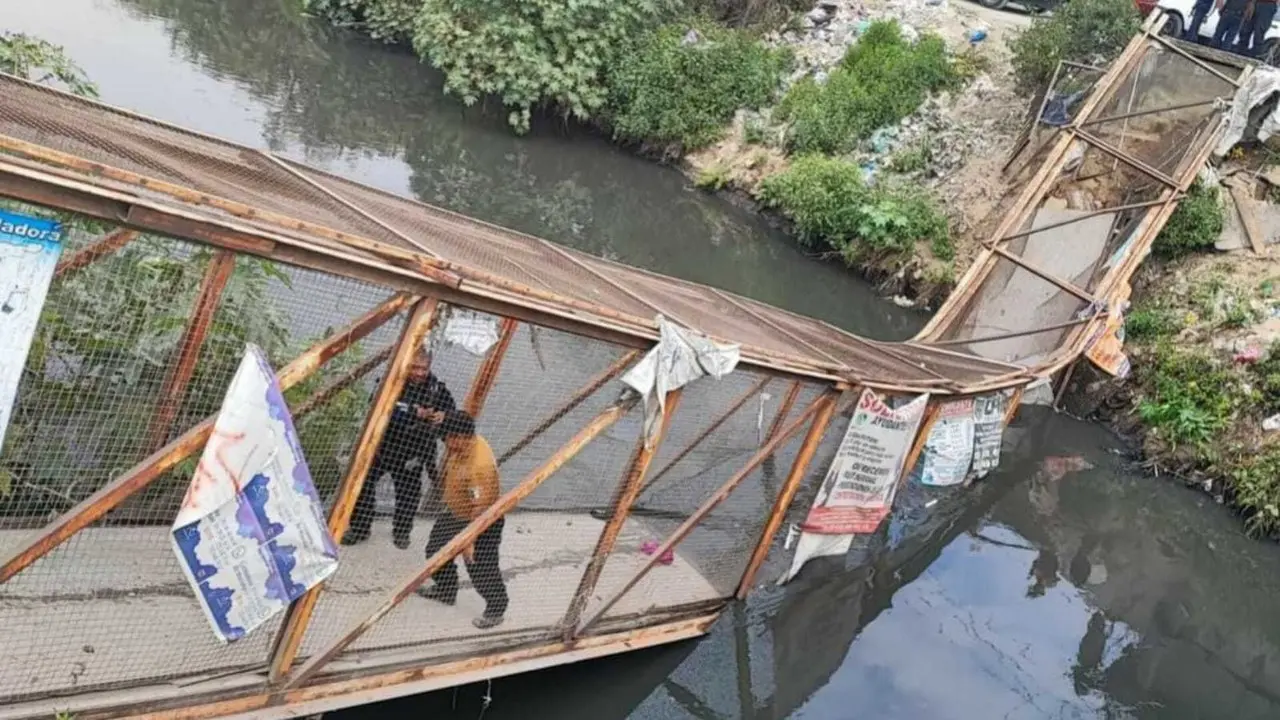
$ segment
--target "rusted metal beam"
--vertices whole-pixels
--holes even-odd
[[[494,347],[490,349],[477,371],[463,404],[464,410],[474,419],[478,419],[487,398],[498,376],[502,363],[519,324],[515,319],[503,318],[500,324],[499,338]]]
[[[532,430],[499,457],[496,462],[500,466],[520,452],[559,420],[576,408],[599,389],[622,373],[639,354],[640,350],[630,350],[622,355],[613,363],[583,386],[569,399],[546,417]]]
[[[651,462],[659,450],[671,424],[671,419],[679,406],[683,392],[681,388],[668,393],[665,400],[661,426],[657,437],[651,444],[643,431],[640,436],[631,460],[610,504],[610,516],[601,531],[589,562],[574,593],[561,624],[563,641],[571,644],[577,637],[577,627],[608,559],[614,548],[632,507],[642,489],[645,476]]]
[[[122,248],[141,234],[131,229],[120,228],[109,233],[88,246],[83,248],[58,262],[54,272],[54,280],[73,273]]]
[[[770,428],[765,436],[764,441],[766,442],[773,439],[781,429],[787,417],[790,413],[798,399],[802,388],[802,383],[799,381],[793,381],[779,406],[776,412]]]
[[[99,520],[129,497],[172,469],[188,457],[202,448],[211,433],[215,419],[212,415],[148,457],[48,525],[38,537],[8,555],[0,569],[0,585],[84,528]],[[413,296],[402,293],[396,295],[356,320],[352,324],[309,349],[276,374],[282,390],[287,390],[312,374],[326,362],[381,326],[412,300]]]
[[[451,562],[481,534],[534,491],[595,438],[628,412],[639,400],[639,395],[631,395],[628,399],[617,402],[599,414],[545,462],[473,520],[441,549],[429,558],[421,570],[401,581],[394,592],[368,617],[352,625],[337,639],[313,655],[282,683],[281,690],[287,691],[300,686],[404,600],[430,577],[447,563]]]
[[[1168,112],[1173,112],[1181,110],[1215,104],[1220,98],[1209,99],[1183,103],[1155,108],[1128,112],[1092,119],[1079,123],[1079,127],[1087,127],[1092,125]]]
[[[662,557],[676,546],[709,514],[722,502],[757,468],[782,444],[790,439],[823,405],[823,398],[817,398],[800,416],[790,423],[774,438],[759,449],[738,472],[731,477],[672,533],[623,587],[601,606],[599,610],[578,629],[579,634],[585,633],[588,629],[603,618],[606,613],[659,563]]]
[[[736,596],[739,600],[745,599],[760,568],[767,557],[775,536],[819,446],[833,418],[839,393],[833,390],[826,393],[819,401],[822,405],[815,416],[805,437],[788,475],[773,505],[764,529],[738,585]]]
[[[1004,333],[973,338],[960,338],[945,340],[925,342],[921,344],[927,347],[939,347],[977,344],[1021,337],[1070,328],[1087,323],[1099,316],[1097,314],[1086,317],[1022,331]]]
[[[1037,227],[1012,233],[996,240],[996,244],[1003,244],[1011,240],[1044,232],[1080,222],[1098,216],[1114,213],[1118,213],[1130,210],[1148,208],[1166,203],[1167,199],[1159,198],[1155,200],[1128,204],[1085,212],[1078,216]]]
[[[1003,417],[1002,422],[1003,426],[1008,426],[1011,421],[1015,417],[1018,410],[1025,390],[1025,386],[1017,386],[1009,401],[1009,405]]]
[[[1012,263],[1069,293],[1070,293],[1087,302],[1093,302],[1096,297],[1072,283],[1058,277],[1028,262],[1020,256],[1013,254],[998,246],[991,248],[995,253]]]
[[[320,406],[326,403],[339,393],[346,389],[367,375],[390,356],[394,349],[394,345],[390,345],[366,359],[340,377],[334,380],[292,408],[291,413],[295,421],[299,420]]]
[[[829,359],[835,367],[844,370],[848,369],[848,365],[835,356],[807,342],[761,314],[755,311],[747,304],[737,300],[731,295],[711,287],[712,292],[718,297],[750,316],[754,319],[819,356]]]
[[[1126,151],[1119,149],[1085,130],[1078,128],[1074,132],[1080,140],[1110,156],[1125,163],[1163,184],[1172,188],[1178,188],[1180,184],[1176,180]]]
[[[329,530],[334,538],[341,539],[346,531],[353,511],[406,380],[411,365],[423,346],[423,342],[438,318],[439,302],[433,298],[423,298],[416,303],[403,330],[380,387],[374,398],[352,458],[329,515]],[[270,660],[269,681],[274,685],[286,674],[293,664],[322,589],[323,585],[316,585],[291,605],[274,641]]]
[[[644,492],[666,474],[690,453],[710,435],[720,427],[746,403],[760,392],[771,382],[771,378],[765,377],[759,381],[731,404],[727,410],[723,413],[680,451],[661,469],[645,482],[640,492]]]
[[[176,355],[167,372],[148,431],[146,447],[152,451],[164,445],[172,428],[173,421],[183,401],[190,381],[194,374],[204,340],[213,321],[222,292],[235,269],[235,255],[229,251],[219,249],[211,257],[193,305],[192,312],[176,350]]]
[[[1156,33],[1147,32],[1147,36],[1172,51],[1195,64],[1202,69],[1212,74],[1230,85],[1234,88],[1238,88],[1240,84],[1238,80],[1229,77],[1203,60],[1194,56],[1166,38]]]

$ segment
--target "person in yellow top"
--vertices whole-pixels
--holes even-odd
[[[445,412],[443,439],[447,453],[441,473],[445,511],[433,524],[425,551],[429,559],[497,500],[500,493],[499,478],[495,457],[487,441],[475,433],[474,422],[462,411]],[[494,628],[503,622],[509,599],[500,568],[499,550],[505,518],[500,518],[463,551],[464,561],[473,584],[487,605],[483,615],[472,622],[478,629]],[[456,603],[459,584],[456,562],[451,561],[434,574],[430,588],[419,588],[418,595],[450,606]]]

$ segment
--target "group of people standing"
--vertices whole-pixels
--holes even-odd
[[[1202,24],[1212,9],[1217,9],[1219,17],[1212,39],[1212,47],[1256,58],[1262,54],[1266,36],[1276,15],[1277,0],[1196,0],[1190,25],[1187,29],[1185,39],[1189,41],[1197,41]]]
[[[430,356],[423,354],[415,358],[357,500],[343,545],[355,545],[369,539],[374,518],[376,483],[384,474],[391,474],[396,494],[391,534],[396,548],[407,549],[422,495],[422,475],[424,471],[439,490],[444,504],[441,513],[433,522],[424,553],[429,559],[497,500],[500,492],[497,464],[488,442],[477,434],[474,418],[458,408],[448,388],[430,370]],[[508,604],[508,596],[498,557],[505,518],[500,518],[463,551],[464,564],[475,588],[487,604],[483,615],[472,622],[477,628],[486,629],[502,624]],[[432,576],[432,585],[418,589],[419,596],[447,605],[455,605],[459,589],[459,575],[453,559]],[[447,451],[443,467],[437,467],[437,440],[442,441]]]

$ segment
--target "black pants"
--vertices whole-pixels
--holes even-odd
[[[1191,21],[1184,34],[1184,39],[1188,41],[1199,42],[1199,33],[1201,26],[1213,7],[1213,0],[1196,0],[1193,8]]]
[[[1262,55],[1267,33],[1276,14],[1277,7],[1275,2],[1257,2],[1251,17],[1240,29],[1237,47],[1237,52],[1257,58]]]
[[[501,537],[506,518],[500,518],[475,540],[474,560],[466,563],[468,573],[475,588],[486,603],[485,615],[492,617],[503,616],[508,606],[509,599],[499,565]],[[469,524],[446,510],[434,522],[424,554],[429,558],[442,548]],[[451,561],[432,576],[434,584],[449,601],[456,600],[459,584],[458,572],[456,562]]]
[[[1236,36],[1243,18],[1239,15],[1220,15],[1218,21],[1213,38],[1212,46],[1219,49],[1231,51],[1236,43]]]
[[[417,452],[407,453],[402,450],[387,449],[389,444],[384,442],[378,451],[358,497],[348,530],[358,538],[368,536],[375,513],[377,483],[383,474],[390,473],[393,477],[395,492],[395,505],[393,517],[393,532],[396,537],[409,537],[422,494],[421,474],[425,468],[434,481],[435,473],[435,452]],[[413,460],[418,460],[411,469],[406,467]]]

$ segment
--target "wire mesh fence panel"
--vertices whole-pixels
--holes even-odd
[[[376,516],[366,524],[352,520],[355,534],[341,550],[339,570],[325,587],[303,641],[301,657],[316,653],[377,608],[403,579],[421,570],[425,561],[501,495],[514,489],[618,398],[623,386],[615,377],[600,384],[597,380],[623,370],[629,350],[562,332],[521,324],[512,332],[496,375],[484,383],[483,367],[492,367],[499,344],[482,356],[467,348],[460,329],[488,324],[492,342],[501,319],[452,309],[431,336],[431,373],[444,385],[460,411],[445,411],[438,433],[389,428],[377,455],[400,467],[411,466],[409,476],[392,479],[396,485],[416,483],[437,502],[415,517],[416,501],[389,519]],[[605,523],[590,512],[607,506],[639,437],[643,416],[637,408],[600,434],[495,525],[470,544],[472,560],[456,559],[435,584],[436,601],[412,595],[355,642],[349,651],[415,646],[415,657],[436,657],[514,643],[553,632],[563,618]],[[478,416],[472,418],[465,410],[482,384],[491,386]],[[473,622],[486,614],[498,624],[478,627]],[[414,404],[408,388],[401,400]]]
[[[22,380],[0,467],[12,481],[0,505],[5,526],[42,524],[121,475],[175,435],[216,413],[248,342],[262,347],[277,370],[307,347],[383,301],[389,293],[374,286],[242,257],[232,259],[201,343],[185,340],[207,270],[218,260],[205,248],[164,238],[142,236],[73,273],[58,278],[51,287]],[[0,660],[9,671],[0,675],[0,701],[139,684],[262,665],[277,618],[240,640],[224,646],[215,636],[180,567],[172,545],[172,526],[198,457],[187,458],[99,522],[77,534],[4,584],[0,599]],[[339,355],[285,395],[298,416],[297,428],[318,488],[329,489],[341,474],[367,411],[370,380],[347,374],[378,353],[397,333],[395,320]],[[2,529],[3,550],[10,553],[28,544],[39,530]],[[70,247],[85,247],[102,229],[70,220]],[[189,377],[175,382],[173,368],[185,345],[193,361]],[[157,413],[171,393],[178,403],[167,416]]]
[[[686,522],[722,485],[740,471],[768,437],[791,382],[776,380],[759,390],[762,375],[739,370],[718,381],[703,381],[687,387],[665,442],[652,465],[651,474],[630,513],[587,606],[583,619],[590,619],[623,588],[682,523]],[[610,621],[733,595],[762,531],[801,440],[798,433],[759,468],[752,472],[726,499],[695,526],[687,536],[610,609],[602,619]],[[820,390],[806,385],[778,429],[802,413]],[[751,398],[735,410],[738,400],[749,393]]]

